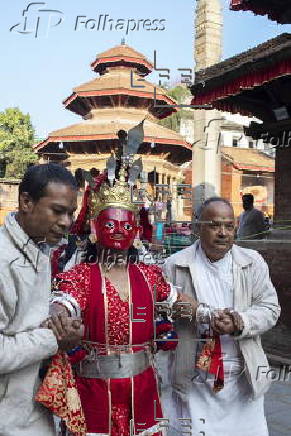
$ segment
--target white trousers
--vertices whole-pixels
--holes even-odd
[[[214,393],[212,389],[214,381],[210,379],[196,378],[191,385],[187,402],[183,402],[179,397],[174,395],[172,399],[173,403],[170,413],[176,415],[170,417],[170,428],[166,436],[176,436],[186,434],[196,436],[268,436],[268,430],[266,420],[264,413],[264,396],[254,400],[251,397],[251,393],[249,384],[244,373],[234,376],[226,377],[224,387],[219,393]]]

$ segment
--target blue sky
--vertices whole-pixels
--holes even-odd
[[[90,70],[90,64],[95,58],[96,54],[120,43],[124,36],[127,43],[145,54],[149,59],[153,59],[153,51],[157,50],[158,67],[170,68],[172,82],[180,76],[176,68],[193,68],[194,13],[196,2],[192,0],[150,0],[134,2],[133,0],[109,0],[105,1],[87,0],[80,1],[72,0],[47,0],[45,5],[31,6],[27,15],[27,33],[19,33],[23,28],[23,11],[31,2],[20,0],[2,0],[2,11],[0,19],[0,52],[2,57],[0,75],[0,111],[10,106],[17,106],[24,112],[29,112],[38,135],[44,138],[50,131],[81,121],[80,117],[71,113],[63,108],[62,101],[71,94],[72,88],[95,77],[94,73]],[[291,32],[291,25],[282,26],[270,21],[265,17],[256,17],[247,12],[241,13],[228,11],[228,0],[221,0],[224,11],[224,59],[256,45],[283,32]],[[102,14],[115,21],[119,19],[146,20],[164,20],[165,30],[155,31],[148,30],[130,31],[127,36],[125,31],[87,29],[80,21],[95,20]],[[61,11],[52,13],[45,11],[37,12],[38,8]],[[35,38],[37,17],[40,17],[37,39]],[[86,17],[78,19],[77,30],[74,30],[78,16]],[[87,25],[98,26],[94,21],[90,21]],[[155,81],[158,77],[152,74],[150,80]],[[58,26],[53,25],[62,20]]]

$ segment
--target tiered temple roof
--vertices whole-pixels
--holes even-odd
[[[61,153],[65,152],[70,153],[108,153],[118,145],[117,132],[122,129],[127,131],[145,119],[144,125],[145,139],[139,150],[139,153],[150,154],[160,154],[166,153],[168,161],[179,164],[191,159],[192,154],[191,145],[186,142],[183,137],[174,131],[161,126],[156,121],[176,112],[175,101],[166,95],[163,89],[145,80],[144,77],[152,70],[153,66],[144,56],[124,43],[98,55],[95,61],[91,64],[93,71],[100,73],[99,77],[74,88],[72,93],[63,103],[66,108],[83,117],[83,122],[51,132],[47,138],[35,147],[39,154],[46,155]],[[64,150],[59,148],[59,143],[63,143]]]
[[[251,11],[258,15],[267,15],[269,19],[276,21],[281,24],[291,23],[291,5],[290,0],[230,0],[230,9],[238,11],[238,10]]]
[[[147,106],[151,107],[151,111],[160,119],[169,115],[176,110],[171,107],[166,106],[175,104],[174,100],[165,95],[165,91],[161,88],[141,78],[136,71],[129,72],[128,67],[112,67],[110,66],[102,76],[74,88],[72,94],[63,102],[66,108],[82,116],[86,115],[90,111],[92,107],[113,106],[111,107],[121,106],[138,107]],[[152,101],[155,92],[156,106],[164,106],[156,109],[152,107]]]
[[[121,44],[103,52],[97,55],[96,60],[91,63],[92,70],[98,73],[103,74],[108,66],[135,66],[140,75],[146,75],[150,73],[153,69],[153,65],[148,60],[145,56],[134,49],[124,44]]]
[[[56,153],[59,142],[66,143],[66,152],[73,153],[107,153],[114,148],[114,142],[117,141],[117,131],[122,130],[127,131],[135,126],[144,118],[144,141],[139,149],[139,153],[143,154],[152,154],[169,153],[168,160],[173,163],[182,163],[191,159],[191,146],[176,132],[155,123],[153,118],[145,110],[131,109],[116,109],[114,112],[114,117],[111,109],[97,109],[92,111],[94,118],[90,119],[78,124],[73,125],[51,132],[48,138],[38,145],[38,150],[44,150],[45,153]]]

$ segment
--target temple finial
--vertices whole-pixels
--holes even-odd
[[[122,38],[121,41],[121,45],[125,45],[125,38]]]

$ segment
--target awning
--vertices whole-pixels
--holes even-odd
[[[251,11],[257,15],[267,15],[269,19],[276,21],[279,23],[284,24],[291,23],[291,6],[289,0],[230,0],[230,9],[237,11],[243,10],[244,11]]]
[[[224,84],[209,91],[202,82],[200,91],[196,87],[196,94],[191,103],[193,105],[207,105],[212,104],[212,106],[220,110],[236,113],[239,112],[245,115],[252,116],[252,112],[236,107],[236,103],[225,101],[228,97],[240,94],[244,91],[252,89],[256,87],[262,86],[274,80],[284,76],[291,75],[291,59],[289,60],[283,61],[277,65],[271,67],[264,70],[251,72],[234,79],[227,83],[227,77]]]
[[[254,116],[259,119],[270,122],[275,121],[275,110],[285,107],[291,110],[291,100],[290,96],[291,86],[291,34],[285,33],[251,49],[196,73],[194,85],[190,88],[194,97],[191,102],[192,106],[210,105],[218,110],[239,113],[249,116]]]

